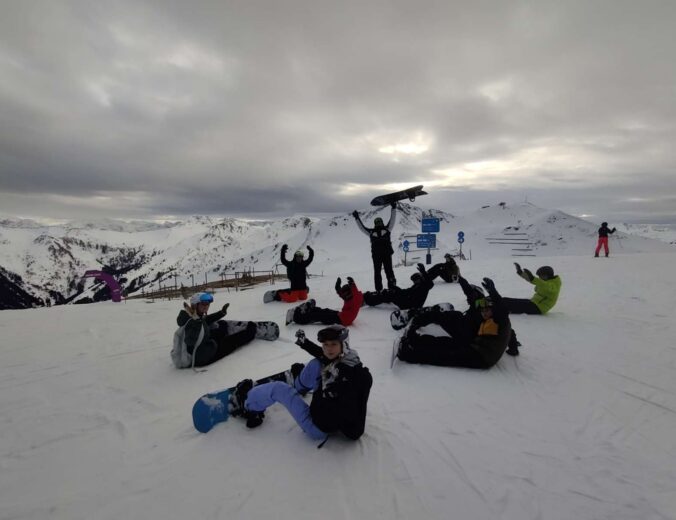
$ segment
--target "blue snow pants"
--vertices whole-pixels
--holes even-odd
[[[316,427],[311,418],[309,405],[305,402],[300,393],[317,390],[321,382],[321,364],[319,360],[313,358],[304,368],[294,382],[294,387],[279,381],[271,382],[256,386],[249,391],[245,404],[245,408],[250,411],[261,412],[276,402],[284,405],[300,427],[307,435],[316,440],[323,440],[327,439],[327,434]]]

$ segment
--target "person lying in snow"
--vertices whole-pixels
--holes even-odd
[[[296,331],[297,344],[314,357],[299,372],[297,364],[294,371],[298,374],[292,386],[284,382],[271,382],[253,387],[252,380],[246,379],[237,384],[234,401],[241,406],[232,413],[246,419],[246,427],[253,428],[262,425],[265,410],[275,402],[284,405],[304,432],[313,439],[324,442],[330,434],[338,432],[355,441],[364,433],[368,398],[372,384],[372,377],[368,369],[361,362],[356,352],[349,347],[348,338],[349,330],[341,325],[333,325],[319,331],[318,337],[321,347],[306,338],[302,330]],[[310,406],[301,397],[309,392],[313,393]]]
[[[356,318],[363,303],[363,295],[352,278],[348,277],[348,284],[341,285],[341,277],[336,279],[335,289],[337,294],[343,301],[343,306],[340,312],[332,309],[316,307],[313,299],[295,308],[293,314],[293,322],[299,324],[320,323],[328,325],[333,324],[340,324],[344,326],[349,326]]]
[[[535,277],[528,269],[522,269],[520,265],[515,262],[516,272],[522,278],[535,286],[535,293],[531,299],[503,298],[503,302],[511,314],[530,314],[534,315],[545,314],[554,307],[558,299],[562,282],[559,276],[555,275],[552,267],[548,266],[543,266],[537,269]]]
[[[220,310],[211,314],[207,314],[214,297],[210,293],[202,292],[191,296],[188,304],[184,303],[184,309],[180,311],[177,317],[177,323],[179,327],[174,336],[174,347],[171,353],[176,368],[185,368],[206,366],[219,360],[231,353],[238,348],[252,341],[256,335],[257,325],[253,322],[248,322],[245,329],[229,334],[227,322],[218,322],[226,315],[229,303],[224,304]]]
[[[511,328],[508,313],[492,280],[484,277],[483,284],[489,295],[484,297],[482,289],[470,286],[464,278],[459,279],[471,306],[465,314],[454,310],[436,313],[430,312],[416,316],[400,340],[397,356],[400,360],[412,363],[485,369],[494,366],[505,351],[510,340]],[[418,334],[417,329],[434,322],[440,326],[450,335],[438,337]]]
[[[419,272],[413,274],[410,278],[413,283],[411,287],[404,289],[395,286],[392,288],[378,292],[368,292],[364,293],[364,304],[371,306],[375,306],[384,303],[392,303],[401,309],[419,308],[423,306],[430,291],[434,286],[423,264],[419,263],[417,266]]]

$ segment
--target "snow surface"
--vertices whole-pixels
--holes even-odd
[[[355,443],[333,436],[321,450],[303,434],[282,406],[271,407],[261,428],[249,430],[236,418],[203,435],[193,429],[190,412],[193,402],[203,393],[231,385],[245,377],[259,378],[309,358],[292,343],[297,326],[283,327],[278,342],[254,341],[201,373],[173,369],[168,353],[181,301],[107,303],[0,312],[0,518],[5,519],[305,519],[623,519],[676,519],[676,366],[673,253],[615,254],[607,259],[587,255],[523,259],[523,267],[551,264],[564,280],[560,302],[547,317],[512,316],[513,325],[523,345],[519,358],[504,357],[489,371],[397,364],[389,370],[391,346],[398,333],[389,327],[389,308],[364,308],[351,329],[351,343],[374,376],[365,436]],[[516,276],[510,258],[479,257],[461,264],[462,272],[472,283],[491,275],[503,295],[529,297],[532,287]],[[261,304],[266,285],[243,292],[218,292],[215,305],[231,302],[229,319],[283,320],[286,304]],[[310,279],[312,294],[320,306],[338,307],[332,277]],[[428,304],[448,301],[465,309],[460,287],[439,282],[430,294]],[[364,289],[372,287],[371,272],[361,255],[350,272]],[[401,282],[414,270],[410,266],[395,270]],[[320,326],[306,326],[312,337]],[[318,253],[318,268],[327,258]]]

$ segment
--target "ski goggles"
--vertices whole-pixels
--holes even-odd
[[[480,298],[475,301],[475,308],[481,309],[488,308],[492,308],[493,304],[494,303],[490,300],[486,298]]]

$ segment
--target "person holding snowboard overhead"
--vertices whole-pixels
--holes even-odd
[[[435,278],[440,277],[447,283],[457,282],[460,275],[459,267],[451,255],[447,253],[445,256],[445,262],[436,264],[428,271],[430,279],[432,282]]]
[[[609,251],[608,240],[609,234],[613,234],[616,230],[615,226],[611,231],[608,227],[608,222],[603,222],[601,226],[598,230],[598,241],[594,256],[598,258],[601,247],[603,246],[605,252],[605,256],[608,257],[609,255]]]
[[[321,347],[306,338],[303,329],[296,332],[297,344],[314,357],[295,378],[293,385],[277,381],[255,386],[249,378],[238,383],[235,392],[235,402],[245,404],[232,415],[241,415],[246,421],[246,427],[253,428],[262,425],[265,410],[275,402],[284,405],[304,432],[313,439],[325,442],[330,434],[340,432],[349,439],[356,440],[364,433],[368,399],[373,379],[368,369],[361,362],[357,353],[348,346],[348,329],[340,325],[333,325],[319,331],[318,337]],[[312,401],[309,406],[301,396],[313,391]]]
[[[511,326],[506,308],[492,280],[484,278],[482,284],[489,294],[485,298],[480,288],[475,288],[462,279],[467,286],[468,301],[472,300],[470,308],[465,314],[455,311],[448,311],[440,313],[447,316],[439,317],[434,322],[432,313],[426,313],[415,317],[412,323],[400,340],[397,356],[400,360],[412,363],[486,369],[496,364],[507,348],[511,335]],[[417,329],[431,323],[439,323],[450,336],[417,335]]]
[[[392,303],[401,309],[408,309],[419,308],[423,306],[430,291],[434,286],[423,264],[417,263],[418,272],[410,276],[413,285],[407,289],[402,289],[396,286],[380,292],[368,292],[364,293],[364,301],[366,305],[375,306],[384,303]]]
[[[391,231],[394,226],[396,218],[396,202],[392,202],[390,219],[386,226],[381,217],[374,218],[374,228],[369,228],[365,227],[360,218],[358,211],[354,210],[352,214],[355,219],[360,230],[364,233],[369,236],[371,243],[371,252],[374,269],[374,279],[375,291],[379,292],[383,290],[383,286],[381,274],[381,269],[384,268],[387,279],[388,288],[393,289],[396,285],[396,280],[392,266],[392,256],[394,253],[391,242]]]
[[[191,296],[188,304],[184,302],[184,309],[180,311],[177,317],[177,323],[179,327],[174,336],[174,347],[171,353],[176,368],[185,368],[206,366],[219,360],[228,355],[238,348],[252,341],[256,334],[257,326],[256,322],[248,322],[243,330],[229,333],[227,323],[219,320],[225,317],[230,303],[225,303],[220,310],[211,314],[207,314],[214,297],[210,293],[202,292]]]
[[[309,253],[308,259],[305,261],[303,252],[299,250],[295,252],[292,261],[287,260],[286,253],[288,249],[288,245],[284,244],[281,249],[281,262],[286,267],[287,273],[287,277],[290,282],[290,288],[277,291],[274,297],[275,300],[291,303],[300,300],[306,300],[308,295],[309,289],[306,282],[307,276],[307,268],[312,262],[314,258],[314,251],[312,247],[306,246]]]
[[[299,306],[294,310],[293,317],[293,322],[298,324],[319,323],[328,325],[333,324],[340,324],[344,326],[349,326],[356,318],[363,303],[363,295],[352,278],[348,277],[348,284],[341,285],[341,277],[336,280],[335,288],[337,295],[344,301],[341,312],[330,309],[317,307],[313,304],[314,300],[310,300],[305,304]]]
[[[535,315],[546,314],[557,302],[561,287],[562,282],[560,277],[554,274],[553,268],[549,266],[541,266],[536,272],[536,277],[527,269],[522,269],[520,265],[515,262],[516,271],[518,275],[528,282],[535,286],[535,293],[531,299],[503,298],[503,301],[509,312],[513,314],[530,314]]]

